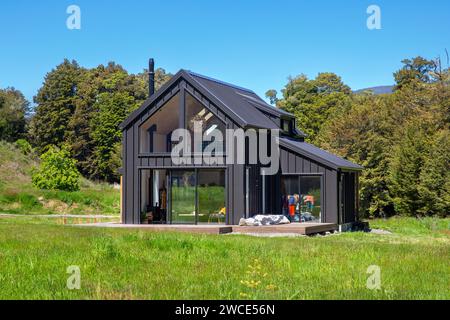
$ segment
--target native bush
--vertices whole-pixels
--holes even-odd
[[[15,143],[17,147],[23,154],[27,155],[33,152],[33,149],[31,145],[27,140],[23,139],[18,139]]]
[[[76,167],[76,160],[72,159],[68,150],[64,147],[61,149],[51,146],[41,157],[41,163],[39,169],[33,173],[32,180],[33,185],[41,189],[52,190],[75,191],[79,190],[80,175]]]

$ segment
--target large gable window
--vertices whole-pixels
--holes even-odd
[[[180,95],[178,93],[173,97],[149,118],[145,123],[140,126],[140,153],[163,153],[171,151],[171,135],[174,130],[179,128],[179,103]]]
[[[189,93],[186,93],[186,116],[185,127],[191,132],[192,146],[192,150],[204,151],[207,146],[210,146],[209,151],[213,146],[210,145],[215,143],[214,148],[216,152],[223,152],[224,148],[225,134],[225,124],[201,103]],[[194,136],[194,129],[202,130],[201,131],[203,137],[202,141],[197,141],[197,145],[195,147]]]
[[[191,152],[204,152],[205,150],[216,152],[223,152],[224,148],[225,134],[225,124],[206,107],[189,93],[186,91],[185,96],[184,112],[185,118],[180,120],[181,113],[180,112],[180,94],[178,93],[162,106],[143,123],[140,127],[140,153],[170,153],[173,146],[171,139],[173,131],[181,126],[188,130],[191,136]],[[200,139],[197,141],[194,140],[196,130],[198,130]]]

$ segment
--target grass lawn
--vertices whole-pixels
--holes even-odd
[[[450,299],[450,249],[449,220],[424,219],[420,221],[408,218],[373,221],[371,226],[395,232],[389,235],[380,235],[364,233],[348,233],[323,237],[279,238],[258,238],[240,235],[197,235],[170,233],[155,233],[139,230],[89,228],[57,225],[54,221],[28,217],[0,219],[0,299],[229,299],[420,299]],[[378,265],[381,269],[381,290],[366,289],[367,268],[371,265]],[[72,265],[79,266],[81,271],[81,290],[67,290],[66,283],[68,276],[65,269]],[[251,281],[260,279],[260,283]]]

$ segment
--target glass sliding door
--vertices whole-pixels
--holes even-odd
[[[198,169],[198,184],[197,188],[198,196],[198,223],[217,223],[221,224],[225,223],[226,214],[225,201],[225,170],[221,169]]]
[[[174,224],[196,224],[196,175],[194,170],[172,170],[170,179],[171,185],[171,222]]]
[[[307,175],[285,175],[281,177],[282,208],[282,213],[294,222],[321,222],[321,213],[322,207],[321,203],[322,187],[321,176]]]
[[[321,222],[321,176],[300,176],[300,193],[302,196],[301,216],[305,222],[309,221],[314,222]]]
[[[226,197],[225,182],[225,169],[200,169],[196,170],[172,170],[170,176],[170,200],[171,224],[194,224],[199,223],[218,224],[222,224],[226,222],[226,214],[225,201]]]
[[[299,177],[296,175],[286,175],[281,177],[281,192],[282,200],[281,198],[282,210],[282,214],[287,217],[292,221],[300,221],[299,212],[297,206],[300,198],[299,181]]]

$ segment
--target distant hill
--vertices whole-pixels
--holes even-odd
[[[353,92],[357,94],[366,91],[372,91],[375,95],[384,94],[389,94],[393,93],[394,87],[393,85],[388,85],[384,86],[378,86],[367,88],[356,90]]]

